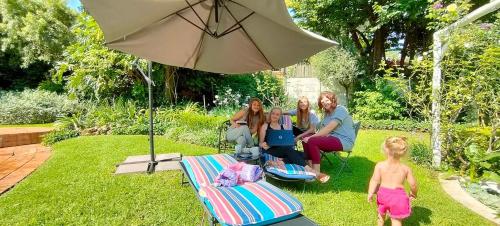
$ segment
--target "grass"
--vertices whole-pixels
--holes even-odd
[[[161,172],[150,175],[128,175],[114,176],[115,165],[130,155],[148,154],[148,142],[146,136],[96,136],[94,137],[81,137],[64,141],[53,146],[53,156],[28,178],[0,197],[0,225],[52,225],[75,224],[110,225],[199,225],[203,215],[203,210],[191,187],[180,185],[181,175],[180,171]],[[308,184],[303,194],[301,185],[270,181],[291,193],[304,204],[304,214],[321,225],[376,225],[376,204],[366,202],[366,189],[375,163],[382,160],[383,156],[379,150],[380,144],[386,136],[403,134],[409,137],[411,142],[418,140],[428,142],[429,136],[392,131],[361,131],[350,164],[354,171],[346,173],[324,185],[314,183]],[[420,187],[419,198],[413,204],[413,215],[404,223],[408,225],[487,225],[491,223],[470,211],[454,201],[442,191],[436,176],[432,171],[410,164],[414,170]],[[155,140],[157,153],[180,152],[186,155],[200,155],[216,153],[214,149],[192,145],[174,143],[159,137]],[[325,160],[322,165],[324,170],[332,175],[338,170],[338,164],[330,167]]]
[[[12,125],[8,125],[0,124],[0,128],[12,128],[17,127],[17,128],[34,127],[44,127],[42,128],[49,127],[53,127],[54,125],[54,123],[48,123],[44,124],[24,124]]]

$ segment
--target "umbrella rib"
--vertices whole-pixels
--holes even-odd
[[[207,33],[206,32],[203,32],[201,36],[199,44],[197,49],[196,56],[193,66],[194,70],[195,69],[198,62],[199,58],[201,54],[200,53],[201,47],[202,47],[205,34],[207,34]],[[205,25],[206,27],[204,28],[209,30],[208,25],[210,21],[211,16],[214,8],[212,7],[210,10],[207,22]],[[212,33],[208,33],[208,34],[210,34]]]
[[[184,17],[180,14],[176,13],[178,14],[176,15],[180,17],[189,23],[196,27],[205,33],[209,34],[210,36],[214,37],[211,33],[197,25],[188,19]]]
[[[174,15],[179,15],[178,13],[183,11],[191,7],[207,1],[208,0],[201,0],[189,6],[187,6],[166,16],[144,27],[138,29],[130,33],[125,35],[121,38],[118,38],[114,40],[107,42],[105,42],[105,45],[112,44],[125,38],[123,38],[124,37],[132,35],[141,31],[145,29],[153,24],[159,23],[171,16]]]
[[[192,7],[188,1],[189,0],[185,0],[186,4],[188,4],[188,5],[198,18],[203,25],[205,25],[205,27],[208,27],[207,23],[206,25],[205,23],[201,18],[194,8]]]
[[[228,12],[235,21],[241,28],[246,35],[253,44],[255,47],[261,54],[267,62],[270,65],[272,69],[276,69],[275,68],[270,62],[263,52],[261,50],[256,44],[254,40],[251,37],[243,26],[235,17],[226,5],[224,5],[224,6]],[[254,12],[253,10],[252,12]]]
[[[238,24],[242,22],[254,14],[256,12],[253,12],[251,13],[233,25],[227,29],[219,35],[217,35],[218,38],[233,32],[233,31],[237,30],[242,27],[241,26],[242,25]],[[239,25],[241,27],[238,27],[234,29],[233,28]]]

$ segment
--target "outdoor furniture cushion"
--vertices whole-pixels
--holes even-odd
[[[214,183],[216,176],[226,167],[232,164],[237,162],[234,158],[227,154],[217,154],[215,155],[197,156],[193,156],[183,157],[182,161],[184,164],[189,177],[192,178],[193,184],[198,191],[201,187],[208,186]]]
[[[295,198],[276,187],[264,181],[248,182],[242,185],[230,187],[221,187],[207,186],[200,189],[199,194],[207,205],[208,208],[222,225],[265,225],[281,221],[295,217],[303,210],[301,203]]]
[[[201,200],[211,214],[222,225],[266,225],[290,219],[299,215],[303,208],[300,202],[295,198],[278,188],[264,181],[250,182],[231,187],[217,187],[212,185],[218,173],[231,164],[238,162],[228,154],[217,154],[215,155],[185,157],[181,161],[184,171],[190,179],[191,183],[195,188]]]
[[[316,178],[314,174],[310,172],[307,172],[304,167],[299,165],[293,164],[285,164],[285,169],[281,169],[277,167],[271,166],[265,166],[265,170],[269,173],[285,178],[296,179],[302,179],[307,180]],[[275,161],[277,161],[279,158],[276,157],[266,153],[263,153],[262,156],[264,163],[270,160]]]

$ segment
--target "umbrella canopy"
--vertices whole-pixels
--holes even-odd
[[[294,64],[312,55],[337,43],[310,32],[297,27],[290,16],[283,0],[82,0],[84,7],[96,20],[103,31],[108,47],[138,56],[142,58],[168,65],[176,66],[217,73],[238,73],[251,72],[269,69],[275,69]]]

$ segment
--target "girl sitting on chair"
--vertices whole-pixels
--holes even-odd
[[[283,114],[293,115],[291,116],[297,115],[297,121],[296,125],[294,125],[293,129],[293,133],[295,137],[296,142],[301,139],[307,135],[315,133],[315,129],[317,124],[318,124],[319,120],[315,113],[311,111],[310,103],[307,97],[303,96],[298,99],[298,100],[296,109],[290,110]]]
[[[267,132],[271,130],[281,130],[285,129],[282,124],[279,123],[279,120],[282,114],[282,110],[278,107],[274,107],[270,112],[268,122],[262,125],[259,135],[259,145],[263,150],[263,152],[282,159],[275,162],[271,162],[271,164],[279,167],[283,167],[285,163],[288,164],[294,164],[304,166],[305,170],[312,173],[316,174],[316,178],[322,183],[325,183],[328,179],[325,180],[325,178],[329,178],[327,175],[317,172],[307,165],[303,157],[300,152],[294,150],[294,146],[274,146],[270,147],[267,142],[268,140]]]
[[[245,152],[255,152],[249,149],[255,146],[252,136],[258,134],[260,127],[265,123],[265,118],[261,100],[257,98],[250,99],[248,108],[238,111],[230,120],[231,126],[228,130],[225,138],[229,141],[235,141],[237,144],[235,148],[236,153]],[[259,148],[255,147],[257,150],[257,154]]]

